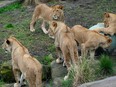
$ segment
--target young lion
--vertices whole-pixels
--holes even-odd
[[[109,47],[112,41],[110,38],[101,34],[100,34],[97,32],[93,30],[89,30],[84,27],[83,27],[80,25],[74,25],[76,26],[72,27],[71,31],[73,32],[75,39],[79,44],[80,46],[81,44],[81,52],[83,57],[87,56],[88,51],[90,51],[90,57],[93,58],[94,58],[95,50],[99,47],[105,48]]]
[[[41,87],[42,85],[42,66],[39,61],[38,61],[29,54],[28,49],[23,46],[17,39],[13,37],[10,37],[6,40],[5,41],[2,46],[2,48],[9,52],[11,52],[12,60],[12,65],[15,78],[16,82],[14,85],[14,87],[18,87],[22,86],[20,84],[20,70],[24,79],[25,78],[27,81],[29,85],[29,87]]]
[[[49,7],[45,4],[41,4],[37,5],[35,9],[33,14],[31,23],[30,24],[30,31],[33,31],[31,32],[35,31],[34,27],[35,23],[37,20],[38,19],[42,18],[43,19],[43,23],[42,23],[41,27],[44,33],[47,34],[48,32],[45,28],[45,21],[49,23],[49,22],[53,20],[60,21],[64,21],[64,15],[63,10],[63,6],[57,5],[50,7]]]
[[[116,34],[116,14],[108,13],[104,13],[104,23],[106,28],[100,29],[94,29],[96,30],[100,32],[101,32],[112,35]]]
[[[70,63],[72,60],[73,64],[76,64],[78,59],[78,54],[76,41],[74,40],[74,36],[73,35],[70,31],[70,28],[67,26],[62,22],[51,22],[50,26],[49,31],[53,32],[53,33],[55,40],[55,45],[58,55],[58,59],[55,61],[58,63],[60,63],[60,58],[62,57],[61,54],[62,53],[63,54],[64,62],[66,65],[66,66],[69,73],[70,67]],[[69,74],[68,72],[67,77],[66,75],[64,79],[65,81],[68,77],[68,73]]]

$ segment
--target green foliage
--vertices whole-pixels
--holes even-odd
[[[73,79],[67,79],[67,80],[62,82],[62,87],[72,87]]]
[[[113,73],[113,63],[109,56],[105,55],[101,55],[100,64],[100,70],[103,75],[106,74],[104,75],[111,74]]]
[[[62,83],[62,87],[72,87],[73,85],[73,81],[75,77],[74,77],[76,73],[76,69],[75,71],[76,67],[73,66],[75,65],[71,65],[71,68],[69,72],[69,78],[68,79],[64,81],[63,79]]]
[[[12,70],[12,68],[11,61],[5,61],[7,62],[3,62],[1,65],[0,70],[0,76],[1,78],[0,79],[4,81],[5,82],[14,82],[14,76]]]
[[[0,82],[0,86],[4,84],[5,84],[1,79]]]
[[[77,85],[88,82],[93,81],[95,81],[97,79],[97,75],[96,72],[98,68],[98,63],[100,63],[96,60],[84,58],[82,58],[78,63],[78,64],[75,68],[75,73],[77,73],[73,76],[75,77],[74,80],[74,87],[77,87]]]
[[[13,24],[7,24],[3,27],[8,28],[14,28]]]
[[[49,65],[50,65],[50,64],[53,59],[52,55],[47,55],[49,56],[44,56],[42,62],[42,64]]]
[[[6,6],[7,7],[0,8],[0,13],[7,12],[5,11],[9,11],[19,8],[21,8],[21,4],[17,3],[13,3],[13,4]]]

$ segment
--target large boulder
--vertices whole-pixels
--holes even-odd
[[[67,74],[67,70],[66,67],[63,67],[63,64],[59,64],[55,62],[57,61],[53,61],[51,64],[51,69],[52,79],[54,79],[59,77],[63,77]]]
[[[51,74],[53,82],[53,87],[61,87],[64,76],[67,74],[67,70],[66,67],[63,67],[63,64],[57,64],[56,61],[53,61],[51,64]]]

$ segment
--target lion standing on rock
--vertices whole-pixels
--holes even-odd
[[[12,63],[13,71],[15,77],[16,83],[15,82],[14,87],[21,87],[20,82],[20,71],[24,76],[24,77],[27,81],[29,85],[29,87],[42,87],[42,66],[39,61],[38,61],[29,54],[28,49],[23,46],[17,39],[13,37],[10,37],[6,40],[5,41],[2,46],[2,48],[9,52],[11,52],[12,59]]]

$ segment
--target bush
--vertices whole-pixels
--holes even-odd
[[[74,80],[73,86],[76,87],[81,84],[84,83],[96,80],[97,76],[97,75],[96,71],[100,68],[98,68],[98,63],[100,63],[96,60],[89,59],[85,58],[82,59],[82,60],[77,63],[79,64],[75,67],[75,71],[76,73],[74,77],[75,77]]]
[[[105,55],[101,55],[100,59],[101,57],[100,62],[100,71],[103,75],[112,74],[113,72],[113,63],[109,56]]]

